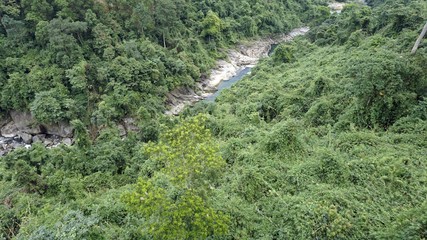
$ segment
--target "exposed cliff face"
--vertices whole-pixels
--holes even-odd
[[[0,121],[0,156],[5,154],[19,147],[29,147],[31,143],[39,142],[43,143],[47,147],[55,147],[62,143],[68,145],[72,145],[73,129],[69,123],[63,122],[48,124],[38,124],[30,112],[20,111],[12,111],[11,114]]]
[[[62,122],[50,124],[38,124],[30,112],[22,111],[13,111],[8,115],[0,119],[0,156],[3,156],[13,150],[21,147],[30,148],[31,144],[39,142],[49,148],[57,147],[61,144],[70,145],[74,144],[73,133],[74,129],[68,122]],[[124,118],[121,123],[117,125],[121,137],[125,136],[130,132],[136,132],[140,130],[134,118]]]
[[[267,57],[271,47],[271,45],[290,41],[297,36],[306,34],[309,30],[308,26],[292,30],[290,33],[280,35],[273,38],[267,38],[240,45],[235,49],[228,51],[228,59],[224,60],[218,60],[215,68],[211,70],[209,77],[200,81],[195,91],[189,88],[180,88],[176,89],[167,95],[167,103],[171,109],[165,113],[171,115],[175,115],[182,111],[184,107],[207,97],[217,90],[215,89],[221,81],[225,81],[235,76],[238,72],[246,67],[252,67],[256,65],[261,58]]]

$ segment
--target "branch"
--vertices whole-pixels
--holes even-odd
[[[413,54],[415,54],[422,40],[427,32],[427,23],[426,23],[423,29],[414,46],[411,52]]]

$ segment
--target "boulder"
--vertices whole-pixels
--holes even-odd
[[[26,126],[28,127],[20,128],[18,129],[22,132],[23,132],[33,135],[34,135],[42,133],[42,130],[40,126]]]
[[[21,132],[18,134],[25,144],[31,144],[32,142],[32,135],[24,132]]]
[[[10,117],[3,117],[5,118],[1,117],[0,120],[0,128],[1,128],[11,121]]]
[[[57,146],[62,142],[62,138],[56,135],[52,135],[54,136],[51,136],[52,142],[53,140],[53,145],[56,146]]]
[[[18,127],[16,126],[15,122],[12,121],[10,122],[1,128],[1,135],[6,138],[12,138],[18,135],[19,131]]]
[[[71,138],[73,135],[73,130],[74,130],[72,126],[65,122],[59,122],[61,123],[57,123],[48,125],[42,125],[42,126],[47,134],[54,135],[64,138]]]
[[[125,128],[122,124],[118,124],[117,127],[118,128],[120,137],[122,137],[126,136],[127,132],[126,134],[126,130]]]
[[[71,146],[72,144],[72,139],[70,138],[64,138],[62,141],[62,143],[68,146]]]
[[[139,129],[134,118],[125,118],[123,119],[124,125],[124,126],[127,132],[131,131],[133,132],[137,132],[141,129]]]
[[[44,142],[46,138],[46,135],[44,134],[39,134],[37,135],[32,138],[32,140],[34,143],[37,142]]]
[[[15,141],[10,144],[10,145],[12,149],[15,149],[20,148],[25,146],[25,144],[20,142],[15,142]]]
[[[52,147],[50,146],[54,145],[54,143],[52,139],[46,138],[43,143],[46,147]]]
[[[32,135],[38,134],[42,132],[42,130],[30,112],[26,112],[12,111],[10,115],[13,121],[20,132],[24,132],[30,134],[34,134]]]
[[[18,128],[24,128],[29,126],[35,123],[36,122],[30,112],[23,112],[15,111],[11,111],[10,115],[12,119],[15,123]]]

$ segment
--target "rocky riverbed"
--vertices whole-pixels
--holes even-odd
[[[164,113],[168,115],[178,115],[187,105],[191,105],[201,100],[205,99],[216,92],[216,88],[221,81],[225,81],[233,77],[243,69],[247,67],[254,67],[262,57],[267,57],[272,45],[290,41],[297,36],[306,34],[310,29],[307,27],[293,29],[291,32],[274,37],[265,38],[247,43],[238,45],[236,49],[228,50],[227,59],[223,60],[217,60],[215,68],[211,70],[209,77],[200,81],[194,89],[188,87],[175,89],[167,95],[167,104],[170,109]],[[328,5],[332,13],[341,13],[347,3],[338,2],[332,1]],[[366,4],[365,0],[355,0],[351,2],[362,4]]]
[[[34,142],[33,140],[31,144],[25,142],[22,138],[21,136],[9,137],[0,137],[0,157],[5,155],[14,150],[18,148],[26,148],[28,149],[32,147],[32,144],[36,143],[40,143],[46,147],[47,148],[53,148],[57,147],[62,144],[68,145],[69,146],[73,144],[73,142],[72,138],[62,138],[56,135],[39,134],[34,137]]]
[[[65,122],[46,124],[38,124],[30,112],[26,111],[11,111],[8,115],[0,118],[0,157],[5,155],[18,148],[31,148],[32,144],[39,143],[48,148],[54,148],[60,146],[61,144],[71,146],[74,142],[73,135],[74,129],[69,123]],[[117,126],[121,137],[125,137],[130,132],[135,132],[140,131],[134,118],[124,118]]]
[[[13,150],[21,147],[30,148],[33,143],[39,142],[48,148],[56,147],[61,144],[72,145],[73,141],[73,129],[69,123],[64,122],[48,124],[37,124],[37,121],[33,117],[30,112],[20,111],[12,111],[8,116],[4,117],[0,120],[0,156],[6,155],[8,153]]]
[[[328,4],[328,6],[330,9],[331,13],[341,13],[344,8],[348,3],[344,2],[332,2]],[[366,5],[366,1],[364,0],[354,0],[351,2],[355,3],[362,4]]]
[[[328,5],[331,10],[331,13],[341,13],[342,9],[343,10],[346,3],[337,2],[333,2]]]
[[[234,76],[244,69],[255,66],[261,58],[267,57],[273,45],[293,40],[295,37],[306,34],[310,29],[307,27],[301,27],[293,30],[289,33],[240,44],[236,49],[229,50],[227,54],[227,59],[223,60],[217,60],[215,68],[211,70],[209,77],[200,80],[197,84],[195,90],[187,87],[179,88],[167,94],[167,102],[169,109],[165,114],[172,115],[177,115],[183,110],[185,106],[193,104],[198,101],[205,99],[217,91],[217,87],[222,81],[226,81]],[[4,156],[11,151],[17,148],[30,148],[33,143],[39,142],[49,148],[57,147],[62,144],[69,145],[73,145],[73,128],[67,123],[58,123],[47,125],[37,125],[29,112],[22,112],[12,111],[9,116],[0,118],[0,156]],[[126,118],[118,127],[121,136],[123,137],[130,131],[138,131],[135,121],[131,118]],[[333,2],[328,5],[332,12],[340,13],[344,7],[346,3]],[[354,1],[366,4],[363,0]]]
[[[223,60],[217,60],[215,68],[211,70],[209,77],[200,81],[195,90],[188,88],[178,88],[171,92],[167,96],[167,103],[170,109],[165,113],[169,115],[174,115],[178,114],[183,110],[185,106],[193,104],[198,101],[202,100],[214,93],[218,85],[221,81],[225,81],[235,76],[238,72],[247,67],[252,67],[256,65],[261,58],[267,57],[272,45],[293,40],[295,37],[306,34],[310,29],[307,27],[300,27],[302,28],[297,28],[288,33],[273,37],[270,37],[238,45],[236,49],[228,50],[227,59]]]

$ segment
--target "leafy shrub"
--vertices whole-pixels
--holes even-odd
[[[54,89],[37,93],[34,100],[30,105],[31,112],[36,119],[41,123],[53,123],[63,121],[68,121],[76,116],[76,108],[74,100],[70,98],[67,94],[65,89],[61,88],[56,88],[58,89]]]

